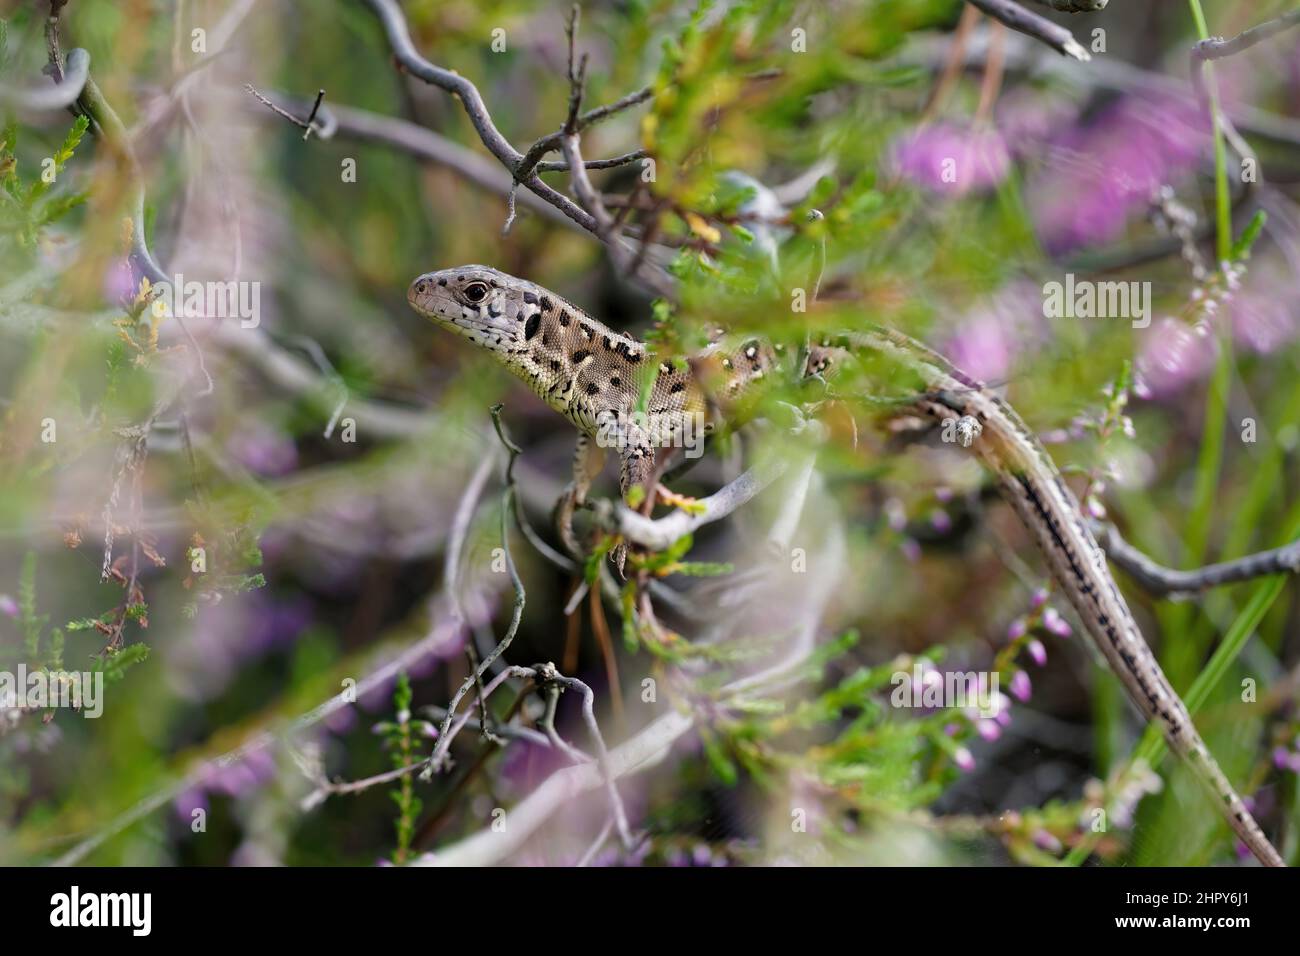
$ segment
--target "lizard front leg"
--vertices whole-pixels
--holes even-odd
[[[648,501],[652,501],[657,487],[653,481],[656,458],[655,449],[649,434],[637,424],[629,423],[622,429],[620,436],[620,492],[624,501],[629,507],[638,508]],[[627,553],[626,544],[620,543],[611,555],[622,577]],[[639,493],[633,490],[639,488]]]
[[[582,561],[583,552],[577,541],[572,525],[575,510],[584,504],[591,485],[602,469],[605,459],[605,451],[595,439],[585,433],[580,433],[575,448],[572,469],[573,478],[557,502],[555,514],[555,526],[561,542],[575,560]]]

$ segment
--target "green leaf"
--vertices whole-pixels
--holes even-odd
[[[1267,212],[1261,208],[1255,214],[1240,236],[1233,244],[1230,257],[1234,261],[1247,259],[1254,243],[1260,234],[1267,220]]]
[[[698,577],[726,575],[734,572],[734,564],[725,562],[680,562],[671,568],[673,573]]]
[[[34,225],[39,228],[58,221],[74,209],[86,202],[89,194],[85,192],[76,192],[54,197],[42,204],[41,210],[34,219]]]
[[[48,616],[38,616],[36,612],[36,554],[30,551],[25,554],[20,572],[19,593],[20,626],[24,636],[24,645],[26,653],[32,664],[39,661],[40,638],[48,621]]]
[[[134,643],[115,650],[107,650],[104,657],[96,661],[92,666],[92,672],[103,672],[106,682],[114,682],[122,679],[127,669],[146,660],[149,655],[149,646],[143,643]]]
[[[738,773],[735,764],[730,758],[722,744],[716,736],[707,731],[700,734],[705,754],[712,768],[722,782],[728,786],[734,786],[738,779]]]

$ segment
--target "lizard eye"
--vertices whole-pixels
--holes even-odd
[[[472,303],[477,303],[482,301],[488,295],[488,287],[485,283],[479,282],[473,282],[466,286],[464,290],[464,295],[467,300]]]

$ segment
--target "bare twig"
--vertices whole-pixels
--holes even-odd
[[[1221,59],[1249,49],[1260,42],[1296,25],[1300,24],[1300,8],[1248,29],[1232,38],[1214,37],[1200,41],[1193,47],[1192,56],[1194,61],[1204,61]]]
[[[654,95],[651,87],[645,87],[604,106],[596,108],[578,117],[575,127],[575,132],[580,132],[589,126],[648,100]],[[555,132],[539,139],[530,147],[515,170],[516,177],[521,176],[539,166],[541,158],[546,154],[560,149],[562,139],[566,132],[563,127]]]
[[[1204,115],[1213,123],[1217,122],[1223,133],[1241,158],[1255,161],[1255,153],[1223,110],[1212,110],[1212,98],[1208,85],[1213,80],[1207,77],[1207,66],[1210,61],[1221,59],[1237,54],[1283,31],[1300,23],[1300,9],[1253,27],[1230,39],[1215,37],[1200,41],[1194,45],[1190,53],[1192,82],[1195,95]],[[1248,190],[1254,183],[1255,178],[1244,181]]]
[[[1035,13],[1020,6],[1012,0],[966,0],[989,16],[1013,30],[1023,33],[1046,44],[1060,53],[1085,62],[1092,59],[1086,49],[1076,41],[1070,31]]]
[[[649,152],[641,148],[619,156],[597,160],[588,160],[584,163],[587,169],[606,169],[619,167],[647,157]],[[538,172],[566,171],[570,168],[567,161],[548,161],[536,164]]]
[[[0,86],[0,107],[34,111],[47,111],[64,109],[73,105],[81,95],[89,75],[90,56],[84,49],[75,48],[69,52],[66,63],[61,70],[61,78],[56,78],[54,86],[42,86],[27,88]]]
[[[1038,4],[1060,12],[1075,13],[1084,13],[1099,12],[1107,6],[1109,0],[1033,0]]]
[[[567,116],[563,129],[566,134],[575,134],[578,130],[578,118],[584,92],[588,56],[584,53],[575,67],[577,33],[581,8],[578,3],[574,3],[571,8],[570,17],[566,26],[566,33],[568,45],[568,69],[567,73],[570,85],[570,96]]]
[[[1300,574],[1300,542],[1256,553],[1235,560],[1213,564],[1192,570],[1178,570],[1162,566],[1125,540],[1112,524],[1099,529],[1099,540],[1109,559],[1122,568],[1145,590],[1157,596],[1173,596],[1190,594],[1223,585],[1275,574]]]
[[[417,52],[411,39],[405,16],[395,0],[364,0],[380,20],[396,61],[408,73],[457,97],[480,139],[488,149],[508,170],[516,171],[524,158],[498,130],[476,86],[464,77],[431,63]],[[544,183],[533,170],[524,175],[515,177],[524,185],[588,231],[596,232],[596,221],[571,200]]]
[[[239,746],[209,761],[204,761],[192,770],[146,797],[106,826],[80,842],[54,861],[52,865],[67,866],[77,863],[111,837],[173,800],[183,792],[204,785],[214,772],[240,762],[253,753],[294,738],[302,732],[349,706],[353,706],[354,701],[387,684],[403,671],[408,672],[445,645],[447,636],[442,628],[433,627],[426,636],[397,653],[357,682],[355,686],[329,698],[325,702],[288,722],[282,729],[259,731]]]
[[[572,805],[577,798],[608,784],[598,766],[587,763],[557,771],[509,812],[510,826],[504,833],[486,829],[414,862],[418,865],[451,866],[477,866],[497,864],[511,857],[561,809]],[[608,752],[609,777],[615,781],[658,765],[671,751],[672,746],[695,728],[697,714],[673,710],[653,720],[636,735]],[[719,690],[719,702],[730,696],[769,690],[779,677],[801,676],[797,666],[806,658],[799,656],[814,644],[819,623],[828,599],[835,593],[837,574],[818,575],[806,601],[805,617],[785,655],[777,665],[728,684]],[[825,561],[828,569],[841,565],[845,546],[841,522],[829,515],[826,526],[831,529]],[[805,473],[803,469],[792,487],[788,509],[795,512],[807,499]],[[791,521],[781,518],[774,524],[770,539],[779,545],[791,526]],[[807,471],[809,481],[815,476]]]
[[[422,768],[427,761],[422,760],[415,763],[359,780],[347,782],[318,781],[317,787],[300,801],[300,808],[305,811],[310,810],[322,803],[330,796],[360,793],[373,787],[385,784],[401,778]]]
[[[606,242],[617,265],[626,263],[630,255],[617,232],[599,218],[589,201],[585,209],[542,181],[535,167],[544,155],[558,146],[570,151],[564,144],[571,140],[572,152],[576,153],[576,136],[583,127],[647,99],[652,95],[648,88],[626,96],[614,103],[582,115],[577,114],[586,65],[568,65],[571,87],[570,112],[561,131],[537,141],[525,155],[516,150],[497,128],[476,86],[464,77],[431,63],[415,50],[404,14],[394,0],[364,0],[380,20],[395,58],[400,67],[420,79],[456,96],[483,144],[510,172],[515,183],[523,186],[557,209],[584,229]],[[666,272],[656,267],[650,270],[635,270],[626,272],[658,295],[672,297],[676,286]],[[504,230],[513,222],[515,191],[513,186],[508,192],[509,211]],[[576,15],[570,22],[570,33],[576,33]]]
[[[505,635],[459,688],[448,705],[447,714],[440,726],[438,738],[427,767],[420,777],[426,780],[435,772],[443,768],[453,735],[449,731],[458,706],[467,692],[481,681],[483,675],[508,648],[517,633],[526,601],[526,592],[514,562],[509,542],[509,521],[513,512],[516,493],[513,480],[514,454],[507,464],[506,484],[503,492],[500,525],[500,530],[505,563],[514,589],[515,597],[511,621]],[[500,436],[500,422],[501,404],[492,408],[492,416]],[[480,691],[480,697],[486,696],[486,692]]]
[[[557,771],[510,811],[510,825],[504,833],[485,829],[441,851],[417,859],[413,865],[453,866],[487,865],[506,859],[521,848],[561,807],[569,805],[581,795],[605,785],[606,776],[598,765],[590,763]],[[609,752],[609,777],[615,781],[658,764],[670,753],[672,745],[694,727],[694,718],[688,714],[673,711],[658,718],[629,740]]]
[[[500,737],[525,741],[543,747],[553,746],[571,756],[575,749],[567,745],[561,746],[543,733],[522,725],[496,723],[493,729]],[[441,721],[446,715],[447,711],[445,707],[432,705],[421,708],[421,712],[427,715],[434,720]],[[472,729],[482,730],[482,723],[471,716],[466,722],[466,726]],[[582,755],[585,760],[592,759]]]
[[[330,111],[320,111],[325,90],[320,89],[307,119],[300,119],[274,102],[250,84],[245,84],[245,89],[268,108],[294,125],[304,130],[303,140],[307,140],[314,130],[323,139],[331,138],[337,125]],[[318,125],[316,121],[318,114],[323,118]]]
[[[584,868],[588,866],[608,839],[614,823],[612,818],[606,820],[596,837],[575,865],[579,868]]]
[[[330,135],[318,128],[317,138],[324,139],[332,138],[380,143],[398,149],[423,161],[448,168],[475,185],[491,193],[506,196],[511,192],[514,181],[510,172],[498,163],[431,130],[408,121],[357,108],[333,105],[322,109],[335,123]],[[577,230],[583,227],[533,192],[526,191],[518,198],[522,204],[549,221]],[[274,99],[298,109],[306,109],[307,103],[276,94]]]
[[[700,500],[695,513],[679,510],[660,519],[652,520],[625,506],[602,499],[593,503],[596,519],[608,530],[621,534],[630,541],[652,550],[665,550],[676,540],[706,524],[721,520],[749,501],[786,470],[788,462],[780,459],[761,469],[752,468],[713,494]]]
[[[457,508],[448,534],[443,586],[452,607],[453,614],[458,626],[464,626],[464,616],[459,597],[459,568],[461,551],[472,522],[482,490],[495,463],[493,455],[486,455],[482,460],[467,484]],[[500,743],[499,739],[494,735],[486,700],[487,694],[482,682],[482,671],[472,641],[466,640],[465,651],[471,670],[475,674],[480,708],[481,733],[485,738]]]
[[[608,752],[594,714],[594,693],[590,687],[579,679],[562,675],[555,668],[553,664],[548,663],[534,666],[533,670],[540,684],[554,683],[566,688],[577,690],[583,697],[582,711],[584,720],[595,745],[599,763],[616,825],[624,846],[630,848],[633,843],[622,802],[617,790]]]
[[[657,267],[644,269],[644,258],[625,246],[617,223],[606,208],[587,174],[587,166],[580,152],[579,138],[576,133],[562,137],[562,150],[568,165],[574,191],[582,203],[591,213],[596,224],[594,231],[606,243],[611,258],[621,274],[650,288],[657,294],[666,298],[675,298],[676,292],[675,282],[667,273]]]
[[[324,376],[287,350],[278,346],[261,328],[246,329],[234,324],[225,323],[219,326],[204,340],[248,363],[281,389],[319,401],[324,409],[331,412],[339,408],[338,383]],[[428,433],[438,419],[436,415],[425,410],[403,407],[395,404],[348,397],[348,413],[356,422],[358,427],[377,437],[398,438],[411,438]]]

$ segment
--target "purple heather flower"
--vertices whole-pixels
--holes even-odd
[[[1014,153],[1019,154],[1025,151],[1024,145],[1037,143],[1047,139],[1072,120],[1074,108],[1060,97],[1045,95],[1027,87],[1009,92],[999,99],[996,114],[996,126]]]
[[[174,799],[173,806],[179,818],[187,825],[193,821],[193,811],[202,810],[206,813],[209,809],[208,795],[202,785],[184,790]]]
[[[1044,588],[1037,588],[1034,592],[1031,598],[1031,606],[1034,608],[1041,608],[1047,601],[1050,593]]]
[[[1043,627],[1051,633],[1062,638],[1071,636],[1072,630],[1068,622],[1052,607],[1046,607],[1043,613]]]
[[[922,660],[919,665],[920,673],[919,679],[914,675],[911,681],[911,693],[914,701],[919,701],[927,688],[943,682],[943,677],[928,661]]]
[[[1040,828],[1034,831],[1032,838],[1033,842],[1038,848],[1050,853],[1056,854],[1061,852],[1063,848],[1062,844],[1056,837],[1046,830]]]
[[[944,352],[959,368],[978,379],[998,383],[1009,377],[1013,361],[1037,346],[1042,339],[1044,331],[1041,289],[1026,282],[1015,282],[1008,285],[961,317],[944,345]]]
[[[133,301],[138,291],[138,285],[132,269],[126,259],[113,262],[104,273],[102,288],[106,300],[114,304]]]
[[[894,145],[891,151],[891,163],[897,174],[930,191],[958,197],[972,191],[985,191],[998,185],[1006,176],[1010,168],[1010,158],[1005,141],[996,130],[985,128],[967,128],[957,124],[937,123],[914,131]]]
[[[969,772],[975,768],[975,760],[969,749],[963,746],[958,746],[954,752],[953,757],[955,763],[958,768],[964,772]]]
[[[15,600],[9,594],[0,594],[0,614],[13,618],[17,617],[20,613],[19,608]]]
[[[349,732],[355,727],[357,720],[355,708],[343,707],[324,718],[322,725],[328,732],[340,736]]]
[[[1007,630],[1007,637],[1008,641],[1013,642],[1023,637],[1027,632],[1027,623],[1024,617],[1018,617],[1012,621]]]
[[[1181,177],[1193,168],[1207,144],[1209,131],[1194,103],[1178,97],[1147,96],[1123,98],[1102,111],[1094,120],[1050,139],[1047,144],[1057,160],[1043,165],[1044,171],[1029,181],[1029,208],[1035,211],[1040,234],[1049,253],[1058,255],[1083,247],[1109,242],[1118,237],[1135,214],[1146,210],[1154,190]]]
[[[1273,761],[1275,766],[1281,770],[1288,770],[1295,773],[1300,773],[1300,752],[1290,751],[1278,746],[1273,752]]]
[[[1299,331],[1297,319],[1288,300],[1281,296],[1243,295],[1237,297],[1229,304],[1234,342],[1239,346],[1261,354],[1266,354],[1295,339]]]
[[[1034,639],[1028,642],[1026,646],[1029,655],[1036,665],[1040,667],[1045,666],[1047,659],[1047,653],[1045,647],[1041,641]]]
[[[909,537],[903,539],[900,543],[900,547],[906,560],[912,563],[919,561],[921,557],[921,549],[919,543],[914,539]]]
[[[1001,727],[996,719],[982,718],[975,722],[976,731],[982,739],[992,742],[998,739],[1001,733]]]
[[[257,591],[249,602],[253,610],[245,646],[248,652],[259,654],[270,652],[293,644],[312,623],[313,616],[310,602],[300,598],[284,601],[278,601],[263,596],[263,592]]]
[[[995,720],[1004,727],[1009,726],[1012,721],[1011,713],[1012,707],[1012,703],[1010,699],[999,691],[993,695],[993,708],[995,712]]]
[[[934,509],[930,515],[930,523],[935,530],[942,534],[948,533],[952,527],[952,522],[951,518],[947,512],[941,509]]]
[[[500,766],[499,778],[504,786],[514,793],[525,794],[534,789],[554,773],[568,765],[568,759],[559,751],[550,747],[538,745],[529,741],[519,741],[511,744],[506,750]]]
[[[1184,323],[1171,318],[1165,318],[1149,330],[1136,364],[1138,381],[1146,394],[1158,398],[1172,395],[1205,376],[1213,366],[1217,349],[1213,337],[1198,335],[1194,329]]]
[[[1032,694],[1032,687],[1030,679],[1025,671],[1021,670],[1017,670],[1012,677],[1010,682],[1009,689],[1012,696],[1024,703],[1029,700]]]
[[[266,749],[257,749],[225,767],[216,767],[208,774],[206,784],[209,790],[227,794],[231,796],[240,796],[270,780],[276,774],[275,757]]]
[[[240,425],[227,441],[227,448],[234,458],[255,474],[266,477],[276,477],[292,472],[298,465],[297,448],[291,436],[262,422],[250,422]]]
[[[999,380],[1007,376],[1012,358],[1019,348],[1013,340],[1012,329],[996,315],[979,315],[964,321],[948,344],[947,353],[954,364],[977,379],[986,380]]]

